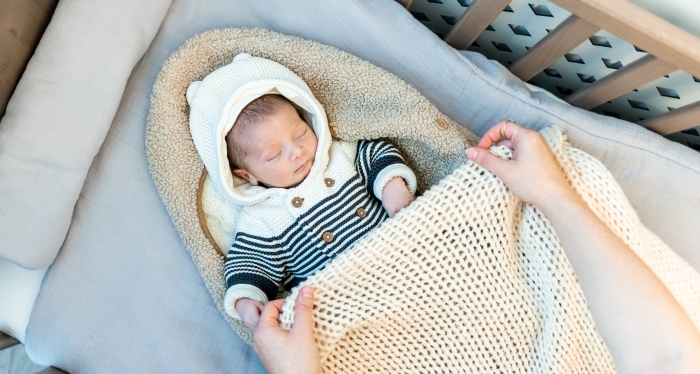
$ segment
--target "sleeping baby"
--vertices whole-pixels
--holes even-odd
[[[212,177],[241,209],[237,219],[235,240],[227,255],[224,270],[227,287],[224,304],[228,314],[243,321],[248,327],[256,329],[264,303],[275,298],[280,287],[290,289],[318,270],[383,221],[411,203],[416,189],[416,178],[394,146],[384,141],[338,141],[332,139],[324,110],[300,77],[274,61],[239,53],[232,63],[216,70],[200,81],[190,84],[187,95],[191,110],[191,132],[197,149]],[[215,135],[217,147],[210,150],[200,138]]]

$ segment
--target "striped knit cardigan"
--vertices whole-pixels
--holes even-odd
[[[340,253],[352,246],[356,241],[386,219],[387,215],[381,203],[382,190],[388,181],[397,176],[403,177],[412,194],[416,191],[416,178],[394,146],[382,141],[362,141],[356,142],[332,141],[328,150],[329,163],[323,172],[310,173],[306,180],[297,187],[287,189],[286,193],[274,194],[257,204],[243,206],[237,222],[235,241],[228,253],[223,273],[228,287],[224,304],[227,311],[233,318],[240,318],[235,308],[235,302],[240,298],[247,297],[264,303],[275,298],[280,286],[290,289],[324,266]],[[245,185],[235,190],[246,196],[264,192],[267,188],[256,186]],[[317,148],[317,153],[325,151]]]

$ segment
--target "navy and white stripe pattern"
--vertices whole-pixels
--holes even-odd
[[[316,271],[322,268],[337,255],[349,248],[359,239],[386,219],[387,215],[379,199],[371,194],[373,180],[384,167],[404,162],[397,150],[389,143],[374,141],[359,141],[357,145],[355,161],[356,172],[330,195],[324,198],[302,213],[287,228],[281,228],[276,234],[269,236],[252,234],[253,227],[246,231],[238,231],[233,245],[229,251],[224,269],[224,274],[228,288],[241,284],[252,285],[261,290],[269,300],[275,299],[280,284],[287,289],[294,287]],[[329,242],[322,240],[325,232],[333,233],[333,240]],[[357,214],[358,207],[364,209],[364,218]]]
[[[398,164],[404,164],[404,161],[398,150],[392,144],[381,141],[373,141],[359,140],[355,163],[358,171],[371,193],[377,177],[382,170],[391,165]],[[375,196],[380,200],[382,196]]]

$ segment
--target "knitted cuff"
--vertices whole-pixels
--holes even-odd
[[[411,169],[404,164],[392,164],[380,171],[375,180],[373,188],[373,194],[382,201],[382,193],[384,188],[389,181],[395,177],[402,177],[404,180],[411,194],[415,194],[417,183],[415,175]]]
[[[235,305],[236,301],[241,298],[247,298],[259,301],[264,304],[268,303],[268,299],[264,292],[258,288],[254,286],[246,284],[238,284],[229,288],[226,292],[224,303],[225,310],[230,317],[241,320],[240,316],[237,312]]]

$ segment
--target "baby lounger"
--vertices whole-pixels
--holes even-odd
[[[477,141],[477,137],[447,117],[410,86],[389,73],[345,52],[311,41],[258,29],[223,29],[203,33],[187,41],[165,64],[154,86],[146,136],[148,157],[153,178],[171,217],[219,309],[235,331],[250,344],[253,334],[239,321],[229,318],[224,310],[223,252],[230,246],[235,213],[215,186],[211,185],[188,132],[189,109],[184,95],[190,83],[229,63],[241,51],[274,60],[294,71],[306,82],[325,109],[333,136],[345,140],[389,138],[397,145],[417,177],[420,193],[434,187],[393,219],[386,222],[305,282],[317,288],[315,335],[321,351],[324,372],[364,372],[370,369],[388,372],[422,369],[494,370],[502,366],[517,371],[615,372],[613,362],[595,327],[573,273],[550,225],[535,207],[520,203],[497,178],[466,159],[463,150]],[[542,132],[572,184],[602,218],[650,265],[689,313],[696,324],[700,326],[700,276],[641,224],[611,175],[596,159],[569,146],[558,129],[547,129]],[[283,326],[293,320],[293,293],[285,306]],[[495,149],[507,158],[508,151]]]
[[[191,38],[165,63],[154,86],[146,137],[147,149],[151,172],[161,196],[182,238],[222,313],[227,317],[222,304],[225,287],[223,280],[223,255],[234,239],[229,235],[234,217],[226,211],[216,214],[209,214],[210,222],[228,216],[225,224],[200,225],[206,221],[206,207],[213,210],[225,203],[225,198],[207,183],[206,172],[192,142],[189,130],[189,108],[184,94],[192,81],[200,80],[217,68],[229,63],[236,54],[243,52],[277,61],[292,70],[304,80],[325,109],[333,136],[345,140],[373,139],[388,137],[400,148],[407,163],[417,173],[419,193],[445,176],[467,160],[462,150],[479,142],[476,136],[441,113],[412,87],[389,73],[342,51],[314,42],[259,29],[225,29],[207,32]],[[246,341],[252,342],[250,331],[239,321],[228,319],[232,326]]]

